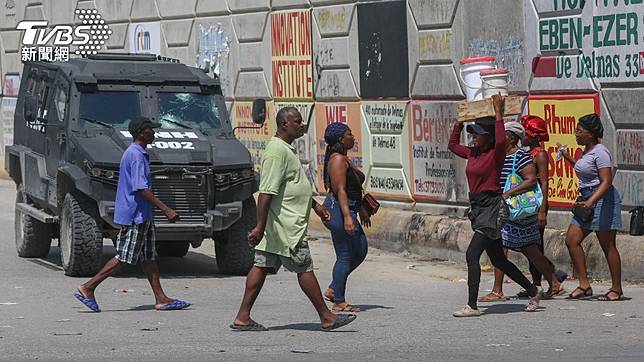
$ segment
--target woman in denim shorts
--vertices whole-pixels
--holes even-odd
[[[579,285],[567,298],[572,299],[583,299],[591,297],[593,293],[587,274],[585,256],[581,243],[591,232],[595,232],[608,263],[612,282],[610,290],[598,299],[605,301],[615,301],[624,299],[621,281],[621,261],[619,253],[616,247],[616,233],[622,227],[621,220],[621,199],[619,193],[613,185],[612,158],[610,152],[600,141],[603,136],[603,127],[598,114],[590,114],[580,118],[575,133],[577,143],[585,148],[580,159],[574,160],[567,152],[563,152],[564,159],[573,165],[580,182],[579,188],[581,199],[577,201],[578,205],[591,208],[593,212],[592,218],[586,222],[574,215],[566,235],[566,242],[572,261],[574,270],[579,280]]]

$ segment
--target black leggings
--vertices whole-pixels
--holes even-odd
[[[468,300],[468,304],[472,309],[477,309],[477,300],[478,296],[481,272],[480,265],[480,258],[483,252],[486,252],[492,264],[517,283],[527,291],[531,297],[536,295],[536,288],[522,273],[515,265],[508,260],[503,251],[502,244],[500,239],[493,240],[480,233],[475,232],[467,250],[466,255],[468,270],[468,287],[469,291]]]

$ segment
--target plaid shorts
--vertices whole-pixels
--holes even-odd
[[[155,260],[157,255],[156,250],[155,230],[153,221],[145,221],[140,224],[122,225],[117,240],[117,259],[122,262],[129,264],[134,265],[147,260]]]

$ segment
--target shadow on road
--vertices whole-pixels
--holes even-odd
[[[360,308],[361,311],[366,311],[374,309],[394,309],[394,307],[378,305],[365,304],[361,304],[359,305],[353,305],[356,307]]]
[[[160,257],[157,259],[160,272],[161,278],[166,279],[199,278],[226,278],[235,276],[220,274],[217,267],[215,258],[201,253],[189,251],[187,255],[181,258],[175,257]],[[60,248],[56,246],[52,246],[47,257],[40,259],[27,259],[30,261],[43,267],[54,270],[63,271],[60,255]],[[114,278],[137,278],[144,279],[145,276],[140,265],[133,266],[129,265],[124,265],[114,276]],[[103,265],[116,254],[114,246],[103,245],[103,250],[101,264]]]
[[[289,324],[280,326],[267,327],[270,331],[277,330],[291,330],[314,331],[322,331],[320,323],[293,323]],[[341,332],[345,333],[350,332],[358,332],[355,330],[338,329],[340,330],[333,330],[329,332]]]
[[[506,303],[504,304],[497,304],[491,305],[482,311],[484,315],[495,314],[521,313],[525,313],[526,304],[512,304]],[[539,307],[538,311],[544,309],[541,307]]]

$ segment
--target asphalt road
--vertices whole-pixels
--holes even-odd
[[[91,313],[72,297],[73,290],[85,279],[65,277],[60,266],[58,246],[53,246],[47,259],[20,259],[15,252],[13,226],[15,188],[12,182],[0,180],[0,312],[0,361],[49,360],[225,361],[309,361],[349,360],[353,361],[436,360],[644,360],[643,312],[640,304],[644,297],[644,289],[629,285],[624,292],[633,300],[623,302],[571,301],[560,299],[544,302],[537,313],[523,313],[526,300],[515,300],[480,307],[485,314],[479,318],[456,319],[450,314],[466,302],[465,268],[461,265],[408,258],[371,249],[367,260],[350,278],[348,300],[364,309],[354,323],[335,332],[322,332],[313,309],[299,289],[294,274],[283,271],[269,277],[254,309],[253,318],[271,329],[267,332],[232,332],[228,327],[236,312],[243,292],[245,278],[220,275],[216,270],[212,241],[207,241],[182,259],[160,258],[163,285],[169,295],[192,301],[193,307],[184,311],[158,312],[153,309],[153,297],[140,269],[132,267],[107,280],[96,292],[103,313]],[[334,253],[328,239],[320,238],[311,242],[317,275],[323,287],[329,282]],[[104,252],[106,260],[115,253],[110,241],[105,241]],[[483,275],[484,291],[491,286],[492,273]],[[517,293],[518,287],[513,284],[505,284],[507,294]],[[595,293],[607,291],[608,286],[595,284]],[[573,289],[576,281],[567,281],[566,288]]]

